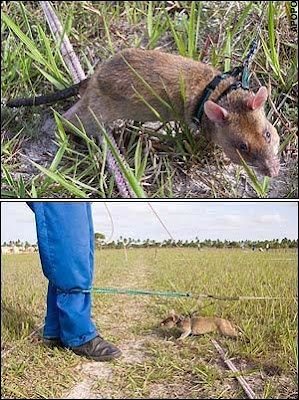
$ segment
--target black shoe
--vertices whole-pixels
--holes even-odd
[[[96,336],[96,337],[82,345],[71,348],[75,354],[89,358],[90,358],[96,361],[106,361],[111,360],[120,356],[122,352],[118,348],[104,340],[101,336]]]
[[[43,344],[51,348],[57,347],[64,348],[65,346],[60,339],[61,338],[43,338]]]

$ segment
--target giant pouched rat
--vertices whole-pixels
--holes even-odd
[[[169,316],[164,320],[159,325],[166,328],[171,328],[177,326],[182,332],[180,339],[184,339],[191,334],[198,335],[212,332],[217,331],[223,335],[235,338],[239,335],[239,333],[232,323],[228,320],[223,318],[211,317],[206,317],[188,316],[188,317],[176,315],[175,311],[171,310]]]
[[[264,111],[264,106],[268,95],[266,87],[260,87],[256,94],[241,87],[232,89],[237,77],[228,75],[218,83],[203,107],[203,113],[200,122],[197,117],[200,99],[207,85],[220,74],[219,70],[201,62],[180,56],[153,50],[127,49],[115,55],[98,66],[92,76],[83,82],[61,92],[57,92],[51,95],[28,99],[15,100],[7,103],[8,106],[35,105],[48,103],[76,94],[80,91],[81,99],[65,113],[65,118],[80,128],[79,118],[88,134],[95,135],[99,132],[99,128],[90,110],[91,108],[99,121],[104,124],[119,119],[131,119],[142,122],[160,120],[164,121],[183,120],[193,129],[197,129],[200,123],[201,129],[208,138],[222,147],[226,155],[235,163],[240,164],[240,154],[245,161],[264,175],[277,176],[279,171],[279,160],[278,156],[279,138],[276,130],[266,118]]]

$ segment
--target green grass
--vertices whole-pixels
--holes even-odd
[[[298,145],[295,133],[297,124],[297,43],[290,30],[287,2],[270,2],[266,3],[238,2],[238,7],[234,8],[232,2],[179,2],[171,11],[165,2],[98,2],[83,1],[65,4],[55,4],[55,10],[78,55],[86,73],[92,73],[96,63],[125,48],[132,47],[157,48],[203,61],[223,70],[236,66],[244,59],[254,35],[258,32],[262,44],[253,62],[254,76],[251,83],[271,84],[273,105],[278,109],[279,117],[271,110],[272,117],[280,134],[282,144],[280,150],[284,165],[280,176],[287,186],[277,190],[271,179],[258,177],[247,165],[229,170],[220,150],[207,144],[205,138],[195,138],[184,124],[166,124],[159,131],[128,121],[116,136],[126,162],[119,161],[121,170],[125,167],[139,181],[138,197],[143,191],[147,197],[182,197],[176,188],[189,177],[191,187],[203,188],[198,191],[186,188],[183,197],[244,197],[244,187],[247,197],[297,197],[296,166],[294,159]],[[44,108],[40,107],[24,110],[8,110],[2,109],[2,129],[4,144],[2,148],[2,197],[9,198],[34,197],[117,197],[118,193],[113,178],[106,171],[105,149],[101,150],[87,138],[81,137],[81,145],[59,132],[55,139],[58,146],[55,162],[51,163],[56,154],[48,155],[48,162],[38,160],[34,167],[21,156],[28,145],[26,138],[38,138]],[[38,3],[18,2],[3,2],[1,27],[3,55],[3,64],[1,94],[4,99],[40,94],[69,86],[72,80],[59,51],[59,43],[54,39],[46,26],[41,8]],[[56,104],[54,108],[62,114],[61,104]],[[24,175],[24,163],[30,171]],[[46,140],[42,145],[48,152]]]
[[[96,252],[94,286],[171,291],[187,291],[232,296],[237,295],[283,297],[277,300],[218,301],[145,296],[93,294],[93,319],[104,337],[121,348],[124,353],[123,357],[109,364],[112,374],[108,379],[93,377],[92,391],[106,398],[141,398],[158,397],[173,398],[179,396],[186,398],[243,398],[244,394],[232,377],[231,373],[219,362],[217,352],[211,342],[212,336],[226,349],[228,356],[233,358],[235,363],[242,362],[245,376],[260,398],[293,398],[297,387],[297,299],[297,251],[285,250],[273,250],[266,253],[236,250],[157,249],[128,249],[127,255],[121,250],[102,250]],[[1,344],[4,351],[2,362],[2,397],[7,398],[44,398],[63,397],[84,375],[76,366],[84,360],[68,351],[47,349],[38,342],[32,340],[27,336],[42,324],[45,307],[46,281],[41,272],[38,255],[2,255],[2,329]],[[181,344],[176,339],[180,333],[175,329],[163,331],[158,324],[174,308],[179,314],[199,311],[202,316],[216,316],[230,319],[240,327],[244,335],[236,341],[213,334],[189,337]]]

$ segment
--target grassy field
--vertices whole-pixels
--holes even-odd
[[[221,360],[210,339],[215,338],[223,347],[236,365],[243,373],[258,398],[297,398],[297,279],[297,251],[271,251],[262,253],[249,251],[231,250],[157,249],[133,249],[128,251],[127,262],[123,250],[103,250],[96,253],[94,286],[171,291],[184,291],[231,296],[237,295],[283,297],[277,300],[218,301],[145,296],[93,294],[93,317],[103,336],[120,347],[124,355],[115,361],[107,363],[90,362],[75,355],[69,350],[50,349],[43,347],[37,335],[29,335],[42,325],[45,305],[46,282],[40,270],[38,255],[13,255],[3,256],[1,273],[2,287],[1,303],[2,307],[1,333],[2,363],[2,398],[247,398],[233,375]],[[236,340],[222,337],[215,333],[189,337],[182,342],[177,340],[179,333],[176,329],[163,330],[158,323],[167,316],[170,309],[174,309],[179,313],[189,313],[197,310],[203,316],[215,316],[228,318],[240,327],[243,335]]]
[[[297,105],[298,92],[297,71],[297,33],[291,30],[290,2],[208,1],[186,2],[156,1],[104,2],[78,1],[55,2],[54,7],[87,75],[92,73],[96,64],[125,48],[159,49],[206,62],[222,70],[227,70],[240,64],[246,55],[252,39],[259,28],[260,48],[253,63],[252,87],[255,91],[262,84],[271,87],[271,101],[267,103],[266,110],[268,116],[280,134],[281,171],[279,177],[272,179],[253,174],[231,164],[217,147],[208,143],[202,136],[194,137],[187,127],[177,124],[141,124],[130,120],[114,125],[113,134],[130,171],[149,198],[171,197],[178,198],[225,198],[246,197],[297,198],[298,178]],[[85,137],[79,143],[75,135],[66,135],[61,127],[56,135],[40,131],[51,112],[48,106],[11,110],[3,106],[2,111],[2,197],[9,198],[39,197],[63,198],[67,197],[100,198],[119,197],[114,181],[105,169],[107,146],[102,149]],[[71,85],[72,79],[62,60],[58,41],[52,37],[38,2],[3,1],[2,6],[2,47],[1,96],[3,101],[17,97],[26,97],[54,91]],[[71,101],[53,105],[60,114],[71,106]]]

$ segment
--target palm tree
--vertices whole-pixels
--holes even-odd
[[[94,234],[95,239],[96,241],[99,240],[103,239],[104,240],[105,239],[105,235],[101,233],[98,233],[98,232]]]

